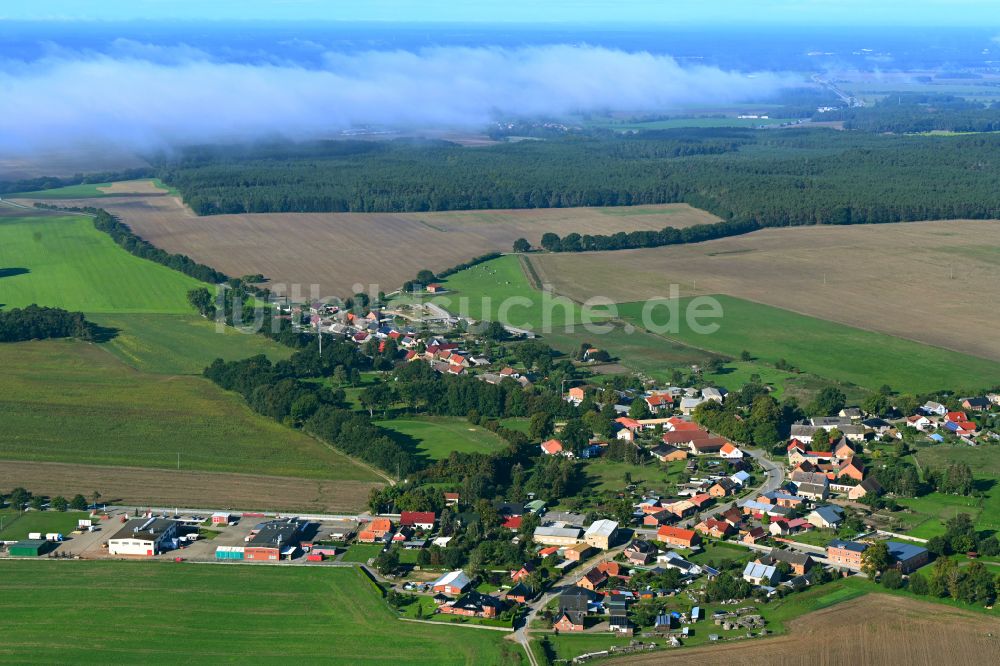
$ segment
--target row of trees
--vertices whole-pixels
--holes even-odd
[[[81,312],[71,312],[58,308],[42,307],[34,304],[21,309],[0,310],[0,342],[13,342],[29,340],[72,337],[87,340],[103,338],[102,329],[87,321]]]
[[[6,501],[13,510],[22,511],[29,507],[37,511],[44,510],[47,504],[53,510],[64,512],[71,509],[75,511],[85,511],[88,507],[87,499],[81,494],[77,494],[68,500],[61,495],[50,498],[43,495],[37,495],[22,487],[16,487],[6,497],[0,494],[0,500]],[[100,493],[94,492],[94,503],[100,498]]]

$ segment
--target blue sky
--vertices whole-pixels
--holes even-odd
[[[996,0],[568,0],[140,0],[5,0],[0,5],[0,19],[25,20],[122,20],[151,19],[236,20],[313,20],[427,22],[449,21],[468,22],[630,22],[676,24],[892,25],[957,26],[983,27],[1000,24]]]

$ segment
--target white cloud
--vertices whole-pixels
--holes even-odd
[[[321,137],[353,125],[372,124],[428,128],[436,126],[475,128],[499,116],[557,116],[573,112],[611,109],[656,110],[687,104],[725,103],[769,93],[794,80],[777,74],[748,75],[709,67],[683,67],[670,57],[585,46],[559,45],[514,49],[441,47],[415,51],[378,51],[325,54],[322,67],[312,68],[285,62],[234,63],[217,61],[188,46],[163,47],[120,41],[109,54],[56,52],[42,61],[27,63],[9,60],[0,62],[0,150],[21,153],[95,142],[125,148],[143,148],[280,134],[294,138]]]

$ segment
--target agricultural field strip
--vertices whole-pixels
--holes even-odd
[[[1000,221],[945,221],[839,227],[826,226],[766,229],[748,235],[683,246],[578,254],[533,255],[532,262],[544,282],[552,284],[555,291],[581,302],[598,294],[620,303],[669,296],[669,285],[678,284],[681,295],[726,294],[862,329],[868,329],[988,359],[1000,360],[1000,338],[994,334],[1000,323],[1000,261],[983,255],[982,248],[1000,246]]]
[[[462,211],[431,213],[312,213],[223,215],[199,218],[172,196],[109,196],[100,198],[99,205],[117,215],[139,235],[165,251],[182,253],[233,276],[261,272],[275,284],[302,284],[302,298],[310,298],[309,285],[318,284],[322,295],[347,295],[355,284],[375,284],[390,292],[424,268],[439,271],[490,251],[507,251],[519,236],[537,244],[543,233],[603,233],[688,226],[718,221],[714,216],[682,204],[634,207],[624,214],[618,209],[590,208],[540,209],[505,211]],[[94,205],[94,200],[60,201],[60,206]]]

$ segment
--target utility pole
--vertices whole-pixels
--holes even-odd
[[[180,470],[180,452],[178,452],[177,455],[177,469]]]

